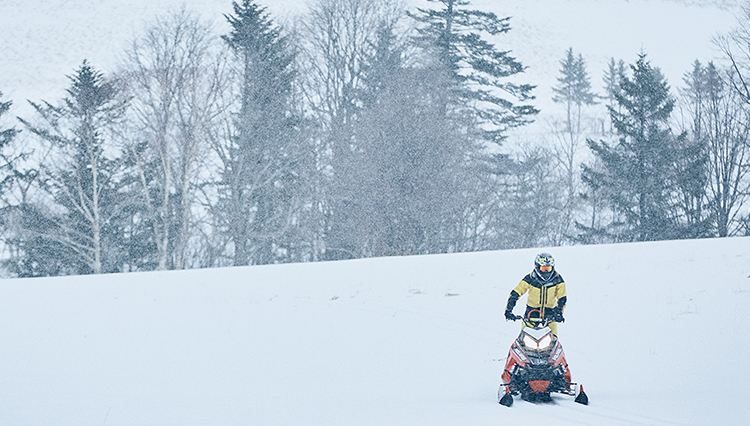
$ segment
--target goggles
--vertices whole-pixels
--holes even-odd
[[[540,265],[539,268],[540,271],[543,272],[551,272],[553,267],[554,266],[548,265]]]

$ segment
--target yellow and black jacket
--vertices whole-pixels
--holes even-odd
[[[538,277],[536,269],[523,278],[515,288],[511,291],[506,310],[512,310],[518,299],[528,291],[526,314],[534,310],[545,311],[539,313],[548,318],[552,314],[551,310],[557,308],[561,314],[567,302],[565,283],[561,275],[556,270],[550,279],[545,281]]]

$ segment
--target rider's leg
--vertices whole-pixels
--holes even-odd
[[[548,324],[552,332],[556,337],[558,336],[557,327],[557,322],[551,322]]]

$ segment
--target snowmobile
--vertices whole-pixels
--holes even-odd
[[[509,408],[513,403],[513,395],[520,395],[523,400],[534,402],[552,402],[550,394],[554,392],[575,396],[575,402],[588,405],[588,398],[583,389],[583,385],[571,382],[571,375],[562,346],[548,325],[551,320],[544,318],[532,318],[532,314],[523,319],[524,325],[517,339],[511,345],[502,376],[503,383],[498,392],[498,402]],[[522,319],[519,315],[516,319]]]

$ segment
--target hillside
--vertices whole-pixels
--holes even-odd
[[[750,371],[744,355],[750,353],[750,238],[706,240],[556,248],[551,250],[568,284],[569,304],[560,333],[575,380],[584,384],[592,402],[588,407],[575,404],[569,397],[557,396],[553,404],[536,405],[519,401],[510,409],[497,405],[496,394],[506,352],[520,325],[502,320],[502,308],[510,290],[530,268],[536,249],[271,266],[0,281],[0,399],[0,424],[7,425],[266,425],[496,425],[500,424],[611,425],[668,425],[743,424],[750,412],[745,400],[745,383]]]

